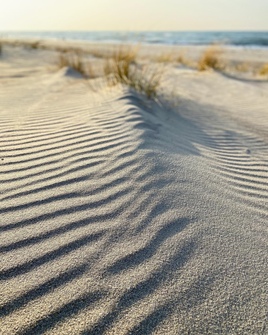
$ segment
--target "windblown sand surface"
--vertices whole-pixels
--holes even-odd
[[[172,66],[168,68],[162,84],[171,101],[153,102],[126,89],[101,87],[92,91],[92,85],[67,69],[56,70],[52,65],[56,56],[50,51],[5,48],[0,60],[0,185],[1,205],[0,240],[0,333],[6,335],[17,334],[115,334],[267,334],[267,277],[268,167],[268,81],[251,78],[243,80],[211,71],[200,73],[194,70]]]

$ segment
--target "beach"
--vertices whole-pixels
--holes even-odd
[[[0,334],[74,334],[140,334],[187,334],[264,335],[268,333],[267,318],[268,298],[267,294],[268,150],[268,77],[256,72],[268,59],[268,49],[225,48],[224,59],[230,64],[230,71],[214,70],[198,71],[192,64],[206,48],[191,46],[177,47],[145,46],[140,49],[141,68],[158,59],[161,72],[158,95],[153,100],[125,85],[109,85],[97,72],[85,78],[71,67],[59,67],[58,58],[63,49],[72,47],[96,51],[91,60],[99,70],[103,61],[97,54],[110,51],[112,45],[43,41],[36,49],[18,45],[4,45],[0,59],[0,200]],[[179,63],[159,61],[162,56],[171,54],[189,60]],[[238,64],[250,69],[244,72],[238,70]]]

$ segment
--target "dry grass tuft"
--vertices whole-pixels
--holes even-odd
[[[242,63],[237,63],[235,66],[235,70],[239,72],[248,72],[250,68],[250,65],[248,63],[244,62]]]
[[[176,57],[175,56],[173,52],[168,52],[170,53],[164,53],[156,57],[155,60],[156,62],[165,63],[170,63],[174,62]]]
[[[132,67],[133,67],[137,57],[137,51],[131,48],[124,47],[120,47],[119,49],[114,51],[114,52],[110,58],[106,60],[104,68],[104,74],[109,78],[111,82],[115,84],[120,83],[128,85],[131,80],[133,70]]]
[[[176,58],[176,62],[183,64],[185,64],[186,60],[186,57],[182,54],[181,54]]]
[[[142,70],[137,70],[130,85],[132,87],[137,91],[144,94],[150,99],[154,99],[157,95],[163,73],[163,68],[161,68],[153,66],[144,66]]]
[[[27,44],[27,48],[28,47],[32,49],[36,49],[34,50],[39,49],[41,48],[41,45],[39,41],[33,41],[35,42],[30,42]]]
[[[260,68],[259,73],[261,75],[268,75],[268,63],[265,64]]]
[[[61,53],[59,56],[58,63],[58,67],[61,68],[66,67],[70,67],[81,74],[82,76],[87,77],[88,74],[87,73],[86,67],[84,63],[80,54],[78,53]]]
[[[213,46],[205,50],[205,51],[201,57],[198,62],[198,70],[200,71],[204,71],[210,68],[217,70],[223,70],[225,66],[221,58],[222,52],[222,50],[217,47]]]
[[[82,74],[84,69],[83,68],[83,62],[79,54],[75,53],[63,52],[65,53],[60,53],[58,61],[58,64],[59,68],[68,67],[70,67],[79,72]]]
[[[1,42],[7,46],[16,47],[22,47],[28,49],[45,49],[45,46],[40,42],[42,41],[38,41],[20,40],[5,40]]]
[[[161,63],[178,63],[183,65],[187,67],[195,67],[194,62],[187,58],[184,53],[177,55],[173,52],[169,52],[171,53],[164,53],[159,56],[155,57],[155,61]]]
[[[82,75],[83,77],[91,79],[96,78],[100,76],[95,70],[96,70],[95,66],[87,59],[85,59],[86,54],[82,53],[84,52],[79,51],[75,52],[68,52],[60,53],[58,61],[58,67],[61,68],[65,67],[69,67],[73,69]]]
[[[96,49],[91,48],[91,49],[86,52],[91,56],[95,57],[96,58],[106,58],[108,57],[107,52],[106,52],[103,50],[99,50],[95,48]]]
[[[180,54],[180,55],[176,57],[175,61],[178,63],[190,68],[195,68],[196,66],[193,60],[192,60],[187,57],[186,57],[184,53]]]
[[[151,67],[139,66],[137,62],[137,50],[133,48],[127,47],[121,47],[114,52],[110,58],[106,60],[104,67],[104,73],[107,78],[109,83],[114,85],[119,83],[133,88],[137,91],[144,94],[151,99],[156,97],[158,88],[160,84],[162,73],[159,68]]]

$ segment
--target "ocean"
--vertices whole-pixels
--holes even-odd
[[[101,42],[110,43],[118,43],[123,42],[134,43],[153,44],[176,45],[208,45],[214,43],[216,43],[234,46],[261,48],[268,48],[268,31],[245,31],[241,32],[235,31],[217,31],[197,32],[189,31],[185,32],[177,31],[153,31],[135,32],[103,31],[67,31],[61,32],[51,31],[49,32],[0,32],[0,37],[12,37],[58,39],[81,41]]]

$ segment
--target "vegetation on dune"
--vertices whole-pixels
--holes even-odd
[[[5,41],[5,45],[6,44],[10,46],[23,47],[29,49],[35,49],[35,50],[39,49],[43,49],[45,48],[41,43],[40,41],[24,41],[14,40],[12,41]]]
[[[151,67],[148,66],[143,68],[140,72],[137,71],[135,76],[134,77],[130,86],[137,90],[139,92],[144,94],[150,99],[152,99],[156,97],[161,83],[161,79],[163,74],[163,68],[159,68]]]
[[[173,52],[168,52],[170,53],[163,53],[155,58],[156,62],[165,63],[170,63],[174,62],[176,57],[175,56]]]
[[[261,75],[268,75],[268,63],[265,64],[260,68],[259,73]]]
[[[160,84],[163,71],[157,67],[152,66],[148,67],[138,64],[137,59],[137,50],[133,48],[127,47],[119,47],[106,61],[104,67],[104,73],[108,80],[109,84],[121,84],[126,85],[134,89],[139,92],[145,94],[149,98],[153,98],[157,95],[157,91]]]
[[[154,60],[157,62],[162,63],[177,63],[181,64],[185,66],[194,68],[195,66],[193,61],[187,57],[186,57],[184,53],[180,53],[178,56],[176,53],[177,52],[171,52],[167,53],[164,53],[159,56],[156,56]]]
[[[108,78],[109,82],[116,84],[116,83],[129,84],[133,76],[133,67],[136,66],[137,51],[133,49],[121,47],[116,50],[113,53],[106,61],[104,67],[104,73]]]
[[[149,55],[147,60],[140,57],[137,47],[122,45],[112,50],[109,48],[93,47],[71,46],[67,44],[55,45],[37,41],[29,41],[5,40],[0,42],[0,54],[2,53],[3,45],[18,46],[33,49],[43,49],[58,52],[59,54],[57,64],[58,68],[69,67],[76,71],[86,78],[96,78],[104,75],[109,84],[115,85],[120,84],[130,87],[152,99],[157,96],[161,82],[163,71],[165,64],[170,64],[179,63],[185,66],[202,71],[210,69],[214,69],[219,71],[228,70],[227,66],[222,57],[223,51],[219,46],[213,45],[209,47],[205,50],[197,61],[185,56],[184,51],[177,55],[173,50],[152,57]],[[241,72],[246,72],[250,70],[250,65],[246,63],[239,63],[233,64],[233,70]],[[258,75],[268,75],[268,62],[258,70]],[[150,57],[152,61],[149,61]]]
[[[84,59],[84,55],[82,53],[74,52],[61,52],[58,59],[58,66],[59,68],[68,67],[72,68],[83,76],[92,78],[95,77],[95,74],[92,67],[89,62]]]
[[[210,68],[212,69],[219,70],[223,70],[225,66],[221,58],[222,50],[217,47],[213,46],[212,46],[208,48],[207,48],[201,56],[198,62],[198,66],[197,66],[199,71],[204,71]]]
[[[42,48],[40,41],[35,41],[31,42],[29,42],[26,44],[26,48],[27,47],[31,49],[35,49],[36,50]]]
[[[121,46],[116,48],[109,56],[103,52],[102,58],[106,58],[102,62],[102,67],[101,71],[107,80],[109,84],[113,85],[120,84],[130,87],[152,99],[156,97],[158,89],[160,84],[163,71],[160,67],[152,63],[151,66],[138,64],[137,56],[138,50],[132,47]],[[96,78],[96,73],[93,69],[93,67],[89,61],[85,59],[88,53],[80,52],[70,52],[61,52],[58,59],[58,68],[69,67],[80,73],[83,76],[87,78]]]
[[[102,58],[106,59],[108,56],[107,50],[106,52],[103,50],[95,49],[91,48],[87,50],[87,54],[96,58]]]
[[[186,55],[182,53],[178,56],[177,56],[175,60],[176,62],[188,67],[194,67],[193,61],[192,61],[188,58],[185,56]]]
[[[178,55],[174,52],[164,53],[159,56],[155,56],[154,60],[159,63],[178,63],[185,66],[190,68],[197,69],[200,71],[204,71],[210,68],[218,70],[223,70],[225,66],[221,58],[222,51],[217,47],[212,46],[206,49],[197,62],[193,60],[188,57],[186,57],[184,53]]]
[[[235,66],[235,70],[239,72],[248,72],[250,68],[250,65],[248,63],[244,62],[240,63],[237,63]]]
[[[84,75],[84,65],[82,59],[79,54],[75,53],[63,52],[65,53],[60,53],[58,61],[58,64],[59,68],[67,67],[71,67],[72,68],[78,72]]]

